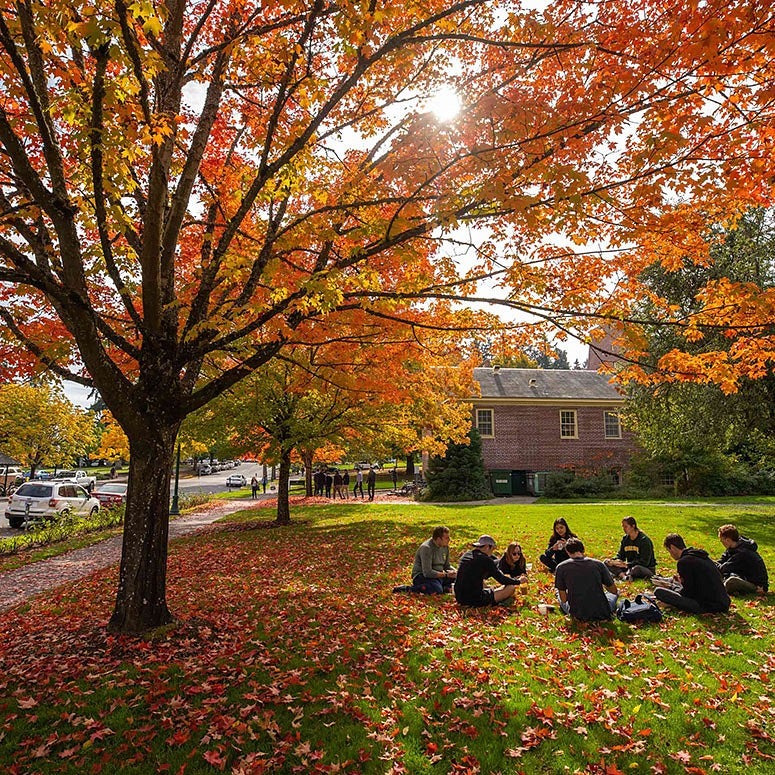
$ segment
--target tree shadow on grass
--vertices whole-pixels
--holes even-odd
[[[687,612],[683,612],[670,608],[670,618],[695,619],[700,626],[715,634],[737,633],[747,635],[755,634],[756,630],[747,619],[734,611],[728,613],[702,614],[694,614]]]
[[[727,523],[732,523],[736,526],[740,533],[756,541],[760,548],[775,549],[775,520],[769,515],[762,512],[741,511],[741,513],[727,520]],[[713,548],[704,547],[713,555],[716,549],[719,557],[724,550],[717,539],[718,530],[724,523],[717,515],[697,513],[692,515],[692,520],[700,531],[707,534],[710,540],[715,541]]]

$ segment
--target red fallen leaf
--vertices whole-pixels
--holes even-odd
[[[104,727],[90,734],[90,740],[93,742],[104,739],[104,738],[115,734],[113,730],[107,727]]]
[[[187,742],[190,737],[190,731],[185,729],[176,731],[173,735],[169,737],[165,742],[169,745],[182,745]]]
[[[212,766],[222,771],[224,770],[226,763],[226,758],[221,755],[218,751],[208,751],[203,754],[203,758]]]
[[[430,742],[426,747],[426,752],[429,754],[435,754],[438,750],[438,746],[435,742]]]
[[[61,759],[69,758],[76,754],[80,749],[78,745],[73,747],[62,751],[58,754]]]
[[[19,708],[23,709],[27,709],[32,708],[38,705],[38,702],[33,698],[31,697],[27,699],[19,699],[18,702]]]
[[[652,734],[652,730],[649,728],[645,728],[643,729],[638,731],[637,734],[641,736],[646,737],[650,736]]]

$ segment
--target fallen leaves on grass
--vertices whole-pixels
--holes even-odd
[[[423,530],[407,531],[400,522],[321,528],[309,518],[283,529],[263,520],[214,529],[172,547],[169,569],[169,599],[181,622],[147,639],[109,636],[103,629],[113,597],[114,570],[65,586],[30,607],[5,614],[0,679],[0,732],[13,756],[10,772],[46,772],[114,771],[116,761],[140,771],[354,773],[421,771],[417,762],[438,772],[473,773],[524,766],[526,772],[563,770],[596,773],[717,771],[721,729],[743,745],[750,768],[773,757],[772,705],[762,688],[775,668],[772,654],[741,663],[737,640],[749,623],[727,625],[718,616],[692,620],[694,629],[676,629],[684,619],[638,629],[618,622],[581,627],[560,616],[539,617],[534,603],[552,598],[551,577],[537,574],[512,608],[461,609],[450,599],[389,594],[402,578]]]

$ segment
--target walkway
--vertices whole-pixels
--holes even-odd
[[[0,574],[0,611],[13,607],[36,595],[55,588],[67,582],[82,578],[93,572],[120,563],[122,536],[117,535],[98,543],[45,560],[29,564],[14,570]],[[171,520],[168,535],[171,540],[193,533],[227,515],[256,505],[256,501],[247,499],[222,502],[214,507]]]

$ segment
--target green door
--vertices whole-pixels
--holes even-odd
[[[492,470],[490,473],[492,490],[494,495],[499,496],[510,496],[512,493],[511,470]]]

